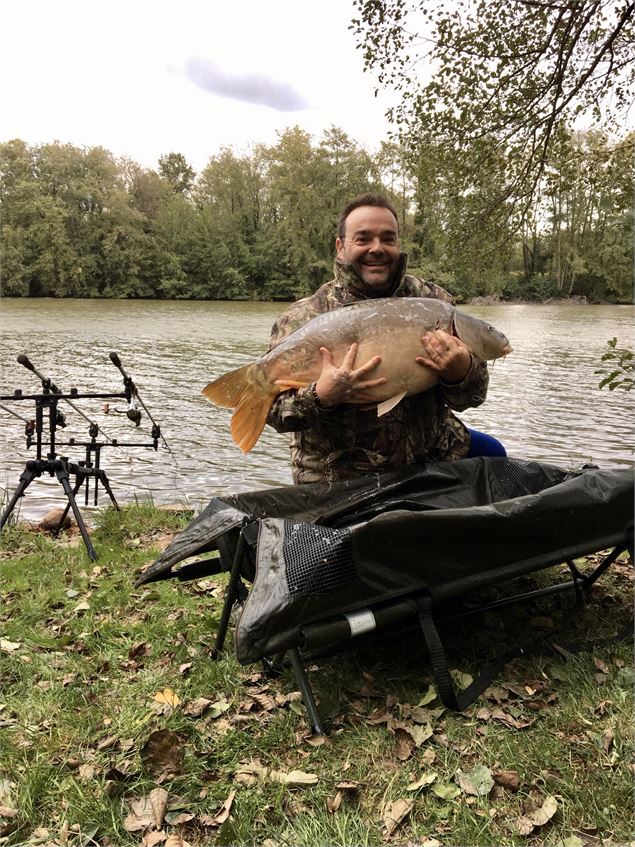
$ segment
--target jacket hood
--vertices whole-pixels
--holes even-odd
[[[389,290],[379,293],[367,285],[352,264],[336,258],[334,268],[334,283],[345,292],[354,295],[356,299],[365,299],[398,296],[399,289],[403,288],[407,267],[407,253],[401,253],[396,268],[391,278]]]

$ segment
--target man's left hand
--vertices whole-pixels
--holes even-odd
[[[471,364],[471,354],[465,345],[459,338],[440,329],[427,332],[421,338],[421,342],[425,355],[416,357],[417,363],[430,368],[438,373],[440,378],[445,382],[456,383],[463,381],[469,372]]]

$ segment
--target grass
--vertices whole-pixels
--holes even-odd
[[[158,545],[188,522],[189,516],[138,505],[103,512],[92,537],[100,559],[91,563],[78,536],[56,540],[18,524],[4,529],[0,551],[3,599],[0,622],[0,845],[167,845],[378,845],[386,843],[432,845],[623,845],[632,838],[632,645],[614,642],[572,654],[515,660],[475,705],[459,715],[446,711],[435,697],[427,654],[416,634],[397,637],[312,663],[310,675],[331,735],[325,744],[311,739],[292,675],[268,678],[259,666],[240,667],[229,651],[216,663],[209,656],[220,614],[226,576],[182,584],[165,582],[134,589],[135,575],[158,555]],[[458,672],[475,673],[482,655],[491,657],[530,630],[553,636],[558,643],[608,636],[632,621],[631,565],[622,558],[593,589],[590,603],[580,611],[566,593],[457,624],[446,633]],[[134,812],[136,801],[167,799],[156,822]],[[313,776],[301,788],[281,783],[275,775],[296,770]],[[394,817],[400,824],[384,824],[391,803]],[[416,734],[429,724],[429,738]],[[424,775],[428,783],[411,788]]]

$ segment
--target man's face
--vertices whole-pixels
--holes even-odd
[[[367,286],[377,292],[388,291],[392,274],[396,267],[400,256],[397,222],[393,214],[387,208],[371,206],[360,206],[352,211],[345,220],[345,237],[336,239],[337,256],[341,260],[352,264]]]

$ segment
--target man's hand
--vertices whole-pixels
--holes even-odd
[[[453,383],[461,382],[468,374],[471,364],[471,354],[463,342],[458,338],[440,329],[427,332],[421,338],[421,343],[426,355],[416,357],[416,361],[420,364],[428,367],[437,372],[443,381]]]
[[[356,403],[373,402],[373,396],[369,394],[369,390],[386,382],[386,378],[365,379],[367,375],[378,366],[381,360],[381,356],[376,356],[355,370],[355,361],[358,347],[357,343],[353,343],[349,348],[340,366],[336,368],[331,351],[324,347],[319,348],[322,358],[322,369],[319,377],[315,385],[315,390],[321,405],[328,407],[332,407],[342,403]]]

